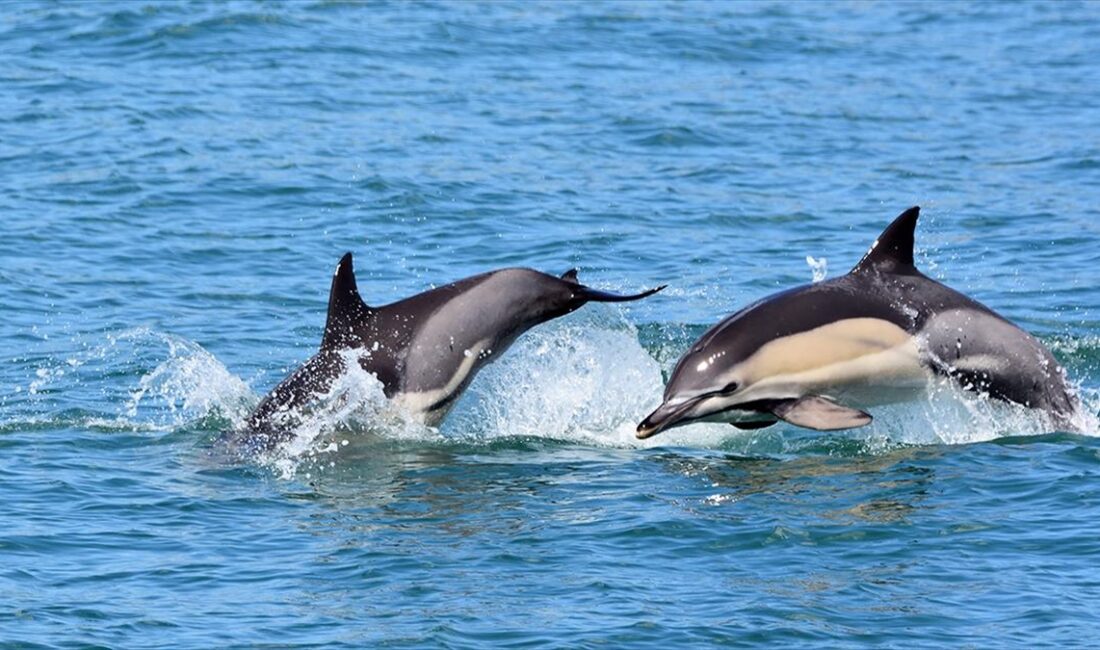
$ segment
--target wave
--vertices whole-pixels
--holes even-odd
[[[599,305],[527,332],[501,359],[483,369],[440,428],[427,427],[386,401],[379,382],[355,363],[310,410],[296,415],[292,438],[273,449],[253,453],[251,459],[289,478],[303,470],[361,454],[361,445],[395,443],[474,446],[525,445],[527,441],[608,448],[699,447],[746,455],[793,455],[809,453],[877,454],[908,445],[966,444],[1052,431],[1043,414],[960,390],[947,380],[932,380],[925,400],[875,409],[871,426],[838,434],[822,434],[780,425],[748,433],[720,423],[697,423],[644,441],[634,438],[635,424],[660,402],[665,377],[696,328],[670,325],[647,326],[640,331],[611,306]],[[92,429],[157,433],[188,431],[210,434],[241,429],[261,395],[199,344],[176,335],[140,328],[107,335],[105,341],[78,354],[50,361],[35,369],[25,391],[32,409],[0,423],[0,431],[61,426],[79,426]],[[1052,340],[1051,348],[1072,367],[1100,358],[1100,339],[1086,338]],[[1077,426],[1085,435],[1099,435],[1100,389],[1081,386],[1084,408]],[[66,392],[91,394],[115,407],[107,409],[52,409]]]

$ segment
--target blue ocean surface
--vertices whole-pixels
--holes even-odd
[[[411,647],[1089,647],[1100,633],[1100,430],[1100,4],[1081,2],[548,3],[135,2],[5,2],[0,13],[0,646],[16,648]],[[667,373],[693,340],[720,318],[772,292],[847,272],[895,215],[920,204],[916,257],[923,271],[986,304],[1041,339],[1064,365],[1087,410],[1082,432],[1047,432],[1036,417],[980,398],[935,390],[918,402],[876,409],[871,427],[824,434],[782,425],[756,431],[698,423],[639,442],[633,428],[659,402]],[[364,299],[378,305],[496,267],[526,266],[557,274],[576,266],[586,285],[628,293],[667,282],[666,291],[636,304],[594,304],[531,331],[479,375],[440,429],[375,416],[382,394],[370,377],[346,378],[350,400],[277,449],[244,451],[224,442],[265,393],[318,348],[334,264],[351,250]]]

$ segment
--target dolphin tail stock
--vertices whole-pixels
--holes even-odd
[[[372,310],[362,299],[359,293],[354,273],[352,253],[348,252],[343,256],[338,264],[332,280],[326,323],[321,345],[322,351],[352,347],[359,343],[355,326],[371,315]]]

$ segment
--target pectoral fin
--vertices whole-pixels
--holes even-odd
[[[774,425],[778,421],[772,420],[768,420],[764,421],[730,422],[730,424],[735,427],[742,430],[752,430],[764,428]]]
[[[775,416],[791,424],[815,430],[836,430],[863,427],[872,421],[872,417],[865,412],[840,405],[830,399],[816,395],[810,395],[797,399],[785,400],[777,403],[771,410]]]

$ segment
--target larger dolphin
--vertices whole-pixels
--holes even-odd
[[[647,438],[669,428],[695,421],[725,421],[741,428],[760,428],[781,420],[806,428],[825,430],[853,428],[869,424],[873,418],[861,408],[913,398],[925,388],[931,376],[948,376],[965,388],[1048,413],[1054,426],[1068,429],[1079,405],[1060,365],[1039,341],[981,304],[922,274],[914,265],[913,249],[919,206],[905,211],[883,232],[852,271],[842,277],[778,293],[750,305],[713,326],[678,360],[667,385],[662,404],[637,426],[637,437]]]
[[[320,350],[290,375],[259,403],[246,424],[250,431],[269,434],[283,433],[285,414],[294,414],[331,389],[334,380],[345,371],[346,351],[381,382],[386,395],[427,424],[437,424],[482,367],[502,354],[518,337],[532,327],[571,312],[591,301],[614,302],[638,300],[659,291],[663,286],[634,295],[617,295],[594,290],[578,282],[575,268],[558,278],[526,268],[509,268],[476,275],[381,307],[369,307],[359,296],[350,252],[339,261],[332,281],[327,318]]]

